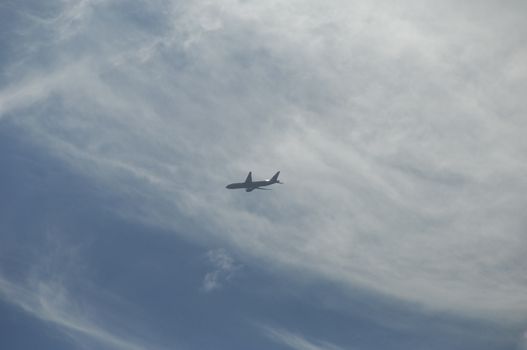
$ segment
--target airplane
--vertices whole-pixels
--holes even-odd
[[[236,189],[245,188],[245,192],[250,192],[255,189],[264,190],[271,190],[269,189],[265,189],[260,187],[272,185],[276,183],[283,184],[278,179],[280,172],[279,170],[272,178],[268,180],[258,181],[252,181],[252,172],[249,172],[245,181],[241,183],[233,183],[226,186],[227,189]]]

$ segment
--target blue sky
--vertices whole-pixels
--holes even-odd
[[[0,243],[0,347],[8,349],[381,349],[527,349],[527,222],[524,213],[527,202],[526,94],[527,90],[526,6],[521,1],[493,2],[373,1],[184,1],[71,0],[43,1],[4,1],[0,6]],[[278,169],[285,184],[270,191],[227,191],[225,184],[244,179],[249,170],[255,179],[270,177]]]

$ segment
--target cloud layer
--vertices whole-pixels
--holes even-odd
[[[246,2],[236,1],[140,2],[102,1],[53,2],[44,12],[28,9],[17,14],[19,43],[12,51],[26,54],[20,62],[13,57],[1,72],[0,119],[15,125],[81,173],[114,191],[129,194],[135,203],[115,211],[173,231],[198,242],[221,242],[245,257],[284,271],[303,271],[312,277],[337,281],[347,288],[362,288],[410,302],[421,307],[514,322],[524,321],[527,314],[527,253],[525,208],[527,187],[526,92],[525,8],[521,1],[505,7],[490,1],[466,4],[407,1],[403,4],[340,1]],[[266,178],[279,169],[286,184],[273,192],[245,194],[225,191],[224,185],[246,175],[251,169],[255,178]]]

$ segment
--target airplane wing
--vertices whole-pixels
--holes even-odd
[[[252,172],[249,172],[245,181],[245,183],[252,183]]]
[[[247,189],[246,187],[246,192],[250,192],[256,189],[257,190],[265,190],[270,191],[273,189],[269,189],[260,187],[248,187]]]

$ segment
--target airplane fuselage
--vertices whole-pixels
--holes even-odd
[[[243,188],[248,189],[253,189],[259,187],[268,186],[278,182],[271,181],[269,180],[265,180],[263,181],[256,181],[249,183],[241,182],[243,183],[233,183],[226,186],[227,189],[239,189]]]

